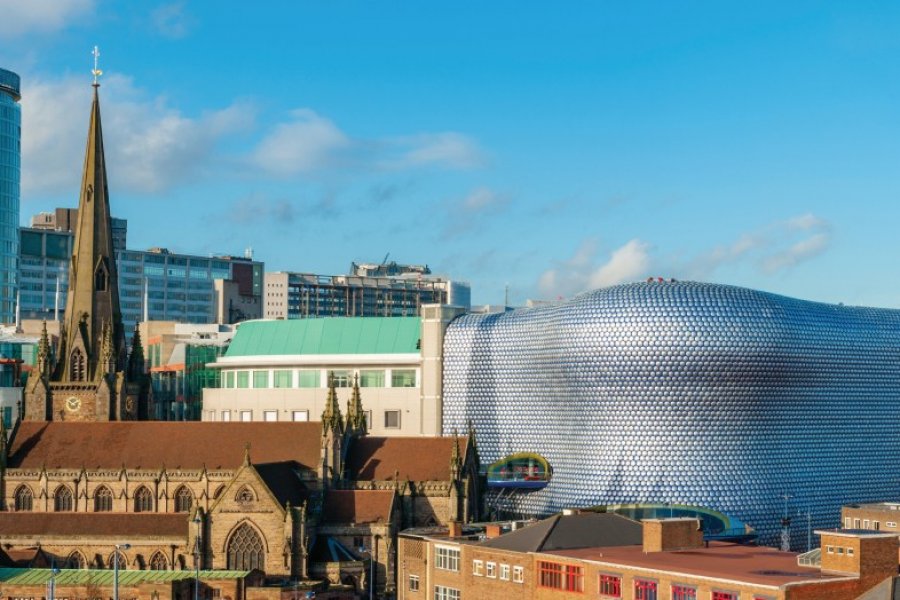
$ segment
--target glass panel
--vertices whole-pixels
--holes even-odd
[[[408,370],[393,370],[392,375],[392,387],[415,387],[416,373],[414,369],[410,369]]]
[[[334,370],[329,372],[333,378],[335,387],[340,388],[352,387],[352,376],[350,370]]]
[[[249,371],[238,371],[236,377],[237,384],[237,388],[249,388]]]
[[[320,387],[320,371],[316,370],[302,370],[297,374],[299,375],[298,382],[298,387],[303,388],[316,388]]]
[[[232,371],[227,371],[225,379],[226,380],[225,387],[228,388],[235,388],[235,373]]]
[[[359,383],[360,387],[371,387],[380,388],[384,387],[385,379],[385,370],[361,370],[359,373]]]
[[[291,387],[292,383],[292,371],[288,370],[275,370],[274,373],[274,388],[287,388]]]
[[[269,371],[253,371],[253,388],[267,388],[269,383]]]

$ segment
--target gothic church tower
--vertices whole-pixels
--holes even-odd
[[[37,367],[31,374],[26,385],[24,419],[29,420],[101,421],[138,419],[144,410],[143,374],[127,368],[127,353],[119,303],[117,271],[112,239],[107,179],[98,94],[99,84],[95,81],[79,203],[78,218],[69,273],[69,285],[64,318],[56,351],[50,358],[48,344],[42,343]]]

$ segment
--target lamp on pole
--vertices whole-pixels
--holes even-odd
[[[369,592],[369,600],[373,600],[374,596],[374,589],[375,585],[374,576],[374,568],[375,564],[374,557],[374,553],[372,549],[368,549],[363,546],[360,546],[359,551],[362,554],[368,554],[370,562]]]
[[[113,562],[114,562],[114,580],[113,584],[114,590],[114,600],[119,600],[119,563],[120,551],[130,549],[131,545],[126,543],[127,544],[116,544],[115,547]]]
[[[201,555],[201,528],[202,522],[198,509],[192,522],[196,525],[196,533],[194,549],[195,573],[194,600],[198,600],[199,596],[199,575]]]
[[[56,576],[60,574],[60,569],[56,567],[55,562],[52,562],[48,587],[48,594],[49,600],[56,600],[55,591],[55,580]]]

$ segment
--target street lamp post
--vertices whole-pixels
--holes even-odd
[[[367,554],[369,555],[370,565],[369,592],[369,600],[373,600],[374,596],[374,589],[375,585],[374,576],[374,568],[375,564],[374,557],[374,553],[373,549],[366,549],[363,545],[359,549],[360,553]]]
[[[202,521],[199,514],[199,509],[194,517],[193,522],[196,526],[195,550],[194,554],[195,564],[195,575],[194,600],[199,600],[199,575],[201,555],[202,550],[201,547],[201,527]]]
[[[113,562],[114,562],[114,580],[113,584],[114,590],[114,600],[119,600],[119,564],[120,550],[125,550],[130,549],[131,545],[126,543],[127,544],[116,544],[115,547]]]
[[[50,573],[48,594],[49,600],[56,600],[55,591],[55,580],[56,576],[60,574],[60,569],[56,567],[55,563],[52,563]]]

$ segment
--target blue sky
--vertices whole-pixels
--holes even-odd
[[[0,0],[0,65],[23,75],[23,224],[35,213],[76,202],[90,97],[91,48],[101,46],[101,99],[114,215],[129,218],[129,247],[164,246],[187,253],[241,253],[249,245],[269,269],[343,273],[353,260],[427,263],[437,272],[472,282],[475,303],[501,303],[508,284],[511,303],[570,296],[583,290],[654,275],[742,285],[814,300],[900,307],[898,257],[900,124],[900,5],[892,3],[566,3],[564,7],[528,2],[234,2],[119,3],[87,0]]]

